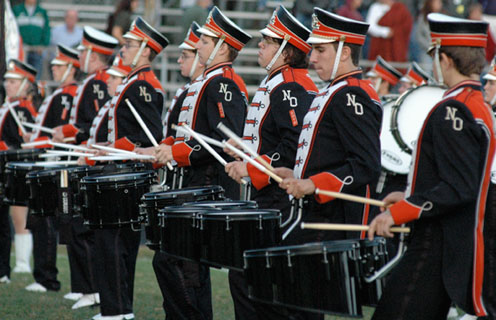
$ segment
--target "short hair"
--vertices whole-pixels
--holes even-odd
[[[107,65],[111,64],[111,63],[113,59],[114,55],[106,55],[98,52],[92,51],[96,55],[99,60]]]
[[[362,45],[348,43],[344,43],[343,47],[346,46],[350,48],[351,52],[351,56],[352,62],[354,66],[358,66],[360,61]],[[331,44],[333,44],[336,51],[337,51],[337,47],[338,49],[339,42],[334,42]]]
[[[224,42],[228,47],[228,61],[231,62],[232,62],[237,58],[239,51],[235,49],[235,48],[228,44],[229,43]],[[215,46],[218,43],[219,39],[220,38],[211,37],[213,40]]]
[[[308,54],[304,52],[288,42],[283,49],[284,61],[286,63],[293,68],[308,68]],[[263,38],[269,38],[273,41],[278,43],[281,45],[283,41],[282,39],[273,38],[265,36]]]
[[[448,47],[440,47],[440,53],[444,53],[453,60],[456,70],[461,74],[465,76],[470,76],[474,74],[478,75],[482,72],[484,68],[486,63],[485,56],[485,48],[473,47],[450,46]]]
[[[149,60],[151,62],[155,59],[158,54],[158,53],[151,48],[152,47],[146,46],[150,49]]]

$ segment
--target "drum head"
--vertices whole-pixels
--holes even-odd
[[[330,241],[307,243],[301,245],[281,246],[261,249],[249,250],[245,251],[244,255],[246,258],[263,256],[264,257],[296,255],[303,255],[318,254],[326,252],[332,253],[333,252],[338,252],[355,250],[359,248],[359,241],[355,240],[338,240],[334,241]]]
[[[102,174],[88,176],[81,179],[81,184],[92,185],[92,184],[99,185],[105,185],[109,184],[122,183],[120,182],[126,183],[136,181],[140,181],[144,179],[149,180],[147,179],[155,178],[156,175],[154,171],[150,170],[149,171],[131,172],[120,173]]]
[[[190,187],[179,189],[164,191],[148,193],[144,194],[142,200],[145,201],[150,200],[167,199],[184,198],[186,197],[192,199],[203,196],[207,196],[209,195],[222,193],[225,191],[221,186],[215,185],[211,186],[195,187]]]
[[[159,214],[165,215],[163,216],[165,217],[185,217],[183,218],[190,217],[194,217],[200,213],[205,213],[217,210],[218,209],[210,208],[204,208],[193,206],[167,206],[160,210],[159,209]]]
[[[408,174],[411,162],[411,155],[402,150],[391,132],[391,117],[394,105],[397,100],[389,100],[383,104],[383,113],[382,126],[380,138],[381,146],[381,166],[387,171],[399,174]]]
[[[44,164],[41,162],[11,162],[7,163],[6,168],[13,170],[23,170],[25,171],[40,170],[48,168],[63,168],[68,166],[66,165],[59,165],[51,163],[49,164]]]
[[[183,204],[185,205],[201,207],[216,208],[224,210],[235,209],[257,209],[258,205],[255,201],[228,200],[224,201],[210,201],[192,202],[188,202]]]
[[[393,108],[391,123],[391,130],[394,137],[401,149],[410,154],[413,152],[419,136],[423,124],[429,113],[436,104],[442,100],[445,89],[438,86],[425,85],[409,90],[399,97]]]
[[[204,220],[231,220],[254,219],[259,218],[266,219],[270,219],[278,218],[282,215],[279,210],[271,209],[254,209],[250,210],[246,209],[241,209],[237,210],[228,210],[210,211],[200,214]]]

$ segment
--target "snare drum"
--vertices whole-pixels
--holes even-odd
[[[248,296],[257,301],[270,303],[312,312],[327,313],[356,317],[362,316],[361,306],[359,302],[358,287],[358,260],[354,258],[359,247],[359,241],[342,240],[344,241],[332,241],[291,246],[286,246],[244,251],[244,270],[248,287]]]
[[[275,245],[281,241],[280,232],[281,214],[279,210],[261,209],[240,209],[236,210],[222,210],[217,212],[213,211],[198,214],[199,231],[201,235],[201,261],[210,265],[217,267],[223,267],[240,271],[243,271],[243,251],[251,249],[262,248]]]
[[[187,202],[183,204],[186,206],[196,206],[210,208],[214,208],[223,210],[242,209],[257,209],[258,205],[256,201],[246,200],[233,200],[227,199],[224,201],[213,201],[191,202]]]
[[[186,202],[193,201],[197,202],[221,200],[224,199],[224,190],[221,186],[213,185],[215,186],[190,187],[181,189],[157,192],[147,193],[141,198],[140,211],[140,215],[145,222],[146,245],[152,250],[156,250],[160,249],[160,229],[158,215],[159,210],[167,206],[174,206],[181,205]]]
[[[83,195],[83,207],[84,205],[83,216],[86,224],[92,229],[107,228],[118,228],[131,225],[131,226],[140,224],[139,213],[139,202],[144,193],[149,191],[150,186],[156,182],[156,173],[150,170],[149,171],[116,173],[88,176],[81,179],[81,191]]]
[[[408,174],[411,162],[411,154],[408,153],[402,150],[396,141],[391,131],[391,118],[393,107],[396,100],[389,100],[383,104],[383,112],[382,127],[380,136],[381,148],[381,165],[386,171],[398,174]]]
[[[42,163],[24,162],[10,162],[6,164],[5,173],[5,186],[4,203],[9,205],[20,206],[27,206],[30,193],[26,178],[27,174],[32,171],[41,170],[48,168],[59,168],[61,165],[43,165]]]
[[[5,171],[5,167],[8,162],[32,162],[38,160],[40,154],[44,153],[45,149],[14,149],[12,150],[8,150],[0,151],[0,195],[4,195]]]
[[[393,107],[391,123],[391,129],[393,136],[402,150],[410,154],[414,149],[424,122],[432,108],[442,99],[445,91],[443,87],[428,85],[424,85],[409,90],[400,96]]]

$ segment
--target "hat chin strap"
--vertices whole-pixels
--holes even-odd
[[[439,54],[440,44],[436,44],[434,58],[434,65],[436,69],[437,79],[435,80],[437,80],[439,84],[444,84],[444,81],[440,64],[440,56]]]
[[[330,80],[332,82],[336,76],[341,56],[345,38],[343,37],[341,37],[339,42],[337,51],[334,63],[333,69]]]
[[[213,60],[217,54],[220,47],[224,42],[225,41],[225,37],[223,34],[219,39],[219,40],[213,50],[206,63],[206,67],[208,67]]]
[[[89,63],[90,56],[92,52],[92,48],[90,47],[86,50],[88,50],[84,63],[83,70],[84,73],[88,73]]]
[[[284,38],[283,42],[281,44],[278,50],[275,54],[270,62],[265,68],[268,71],[270,71],[276,61],[282,53],[286,45],[290,39],[289,35],[285,35]]]
[[[382,83],[382,78],[378,77],[377,81],[374,88],[377,93],[379,92],[380,87]]]
[[[24,89],[26,85],[28,80],[26,79],[28,78],[23,78],[23,79],[20,86],[19,87],[14,97],[15,98],[19,97],[21,93]]]
[[[147,39],[143,39],[143,41],[141,43],[140,47],[133,60],[130,67],[134,69],[143,51],[146,46],[148,41]]]
[[[490,105],[491,107],[495,105],[496,103],[496,92],[495,94],[492,99],[491,98]]]
[[[197,52],[195,55],[195,57],[190,70],[189,77],[191,80],[195,80],[193,79],[192,79],[194,74],[196,71],[197,66],[199,61],[199,56]]]
[[[60,82],[62,85],[65,82],[69,74],[73,67],[73,66],[72,62],[71,64],[68,64],[68,66],[61,79]]]

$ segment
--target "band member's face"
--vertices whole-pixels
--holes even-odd
[[[123,78],[111,75],[109,75],[109,77],[107,80],[107,90],[110,96],[114,96],[117,88],[122,82],[123,80]]]
[[[484,97],[486,102],[491,103],[496,95],[496,80],[487,80],[487,81],[484,87]]]
[[[134,40],[126,39],[126,40],[120,51],[123,65],[128,66],[132,64],[133,60],[138,52],[140,47],[141,42],[136,40]]]
[[[264,68],[269,64],[274,56],[278,50],[280,46],[280,45],[276,40],[276,39],[270,37],[264,36],[260,42],[258,44],[259,49],[258,56],[258,62],[261,67]]]
[[[203,34],[202,34],[199,41],[197,42],[196,46],[197,52],[199,56],[199,61],[201,64],[206,65],[206,63],[215,46],[215,44],[212,37],[207,36]]]
[[[310,63],[312,63],[320,79],[326,81],[330,80],[332,73],[333,68],[336,55],[336,51],[334,47],[331,43],[325,43],[321,44],[312,44],[312,51],[310,57]]]
[[[59,82],[61,81],[63,76],[67,69],[67,66],[65,65],[52,65],[51,68],[53,76],[54,81]]]
[[[400,83],[400,87],[398,89],[399,94],[401,94],[405,92],[412,87],[412,83],[404,81],[401,81]]]
[[[8,78],[10,79],[5,79],[4,84],[7,98],[14,98],[22,82],[22,80],[20,79],[12,79]]]
[[[195,55],[195,54],[193,50],[183,50],[180,55],[178,59],[178,62],[180,66],[180,71],[182,76],[185,77],[189,77],[192,66],[194,61]]]

